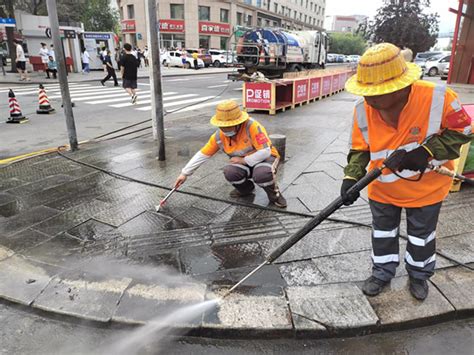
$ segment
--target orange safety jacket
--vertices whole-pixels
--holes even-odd
[[[279,158],[279,154],[275,147],[273,147],[265,129],[261,124],[251,118],[240,125],[240,129],[234,137],[226,137],[220,129],[219,129],[212,135],[206,145],[201,149],[201,153],[211,156],[218,152],[220,149],[230,157],[244,157],[254,153],[258,150],[270,147],[272,156]]]
[[[471,134],[470,121],[463,111],[455,93],[451,89],[421,80],[412,84],[411,92],[407,103],[400,114],[397,129],[384,122],[378,111],[367,104],[363,98],[357,102],[354,112],[351,146],[352,150],[365,151],[370,151],[370,169],[380,167],[385,159],[394,151],[400,149],[410,151],[418,147],[433,135],[440,133],[444,129],[454,130],[466,134]],[[441,175],[429,169],[426,170],[420,181],[416,182],[403,180],[391,171],[386,168],[380,177],[368,186],[368,198],[383,203],[410,208],[431,205],[442,201],[448,194],[452,181],[450,177]],[[419,172],[404,170],[396,174],[412,180],[419,178]],[[434,165],[443,165],[450,169],[454,168],[453,161],[438,161],[434,159],[429,162]]]

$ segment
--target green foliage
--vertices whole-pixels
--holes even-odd
[[[431,47],[435,45],[439,27],[438,13],[430,14],[423,13],[423,9],[430,9],[430,0],[397,0],[386,2],[384,6],[379,9],[373,21],[369,21],[361,25],[356,33],[363,35],[366,39],[375,43],[388,42],[392,43],[401,48],[406,47],[410,48],[415,56],[419,52],[427,51]]]
[[[348,55],[356,54],[361,55],[365,51],[366,47],[366,42],[364,38],[359,35],[355,35],[351,33],[329,33],[329,52],[334,53],[338,53]]]
[[[84,24],[85,31],[99,31],[110,32],[116,30],[117,25],[119,21],[119,16],[118,12],[110,7],[108,0],[87,0],[82,13],[81,20]]]

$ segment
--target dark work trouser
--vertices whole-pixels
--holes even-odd
[[[105,82],[111,78],[113,78],[115,86],[116,85],[118,85],[117,77],[116,76],[115,69],[112,68],[108,66],[106,67],[107,71],[107,76],[101,81]]]
[[[278,161],[275,157],[271,156],[264,161],[259,163],[252,167],[241,164],[229,164],[224,167],[224,175],[227,181],[229,181],[240,192],[244,194],[250,192],[254,189],[254,183],[249,179],[251,179],[258,185],[263,188],[275,184],[275,177]]]
[[[406,208],[408,241],[405,256],[405,264],[408,275],[414,278],[425,280],[429,279],[434,273],[436,244],[435,238],[436,234],[436,227],[442,202],[432,205],[416,208]],[[372,243],[372,260],[373,264],[372,271],[373,276],[386,282],[395,276],[396,268],[399,264],[399,228],[402,208],[393,205],[385,204],[370,200],[370,204],[373,220]]]

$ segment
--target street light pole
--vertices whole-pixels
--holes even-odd
[[[151,54],[150,69],[150,80],[151,96],[152,116],[153,138],[158,140],[158,160],[163,161],[166,159],[165,154],[164,115],[163,114],[162,86],[161,79],[161,65],[159,45],[156,0],[147,0],[146,13],[147,11],[147,30],[149,53]]]
[[[58,75],[62,99],[66,120],[70,148],[73,152],[78,149],[78,143],[74,119],[70,94],[68,85],[67,74],[64,52],[61,40],[59,28],[59,23],[57,11],[56,0],[47,0],[47,7],[51,30],[51,35],[55,50],[55,58],[58,64]]]

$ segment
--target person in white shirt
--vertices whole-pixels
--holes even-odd
[[[48,55],[49,56],[53,57],[54,62],[56,60],[55,56],[54,45],[52,44],[51,43],[50,48]]]
[[[41,43],[41,47],[39,53],[40,56],[43,64],[44,64],[45,70],[47,69],[47,64],[49,60],[49,51],[47,47],[46,43]]]
[[[82,73],[85,74],[89,74],[90,72],[90,56],[87,50],[85,49],[83,49],[82,58],[83,68]]]
[[[16,45],[16,67],[20,75],[20,81],[30,81],[26,68],[26,59],[24,51],[22,46],[22,42],[19,40],[15,40],[14,42]]]

